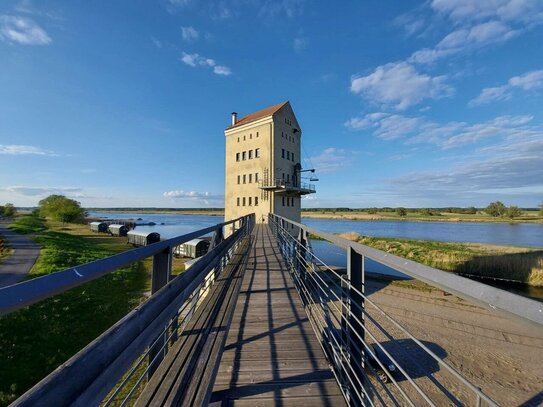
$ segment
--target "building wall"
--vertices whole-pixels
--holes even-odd
[[[293,220],[299,222],[301,210],[299,196],[278,194],[273,192],[266,192],[258,187],[267,177],[270,184],[277,178],[292,182],[295,175],[295,165],[301,161],[300,146],[301,133],[299,125],[289,105],[287,105],[275,114],[248,124],[225,130],[226,146],[225,192],[225,222],[254,212],[258,223],[267,221],[268,213],[275,213]],[[259,149],[260,157],[255,157],[255,150]],[[249,151],[253,151],[253,158],[249,158]],[[240,156],[238,162],[235,158],[238,152]],[[258,183],[254,178],[258,173]],[[255,198],[259,200],[255,207]],[[245,160],[242,158],[245,151]],[[293,129],[299,130],[294,133]]]

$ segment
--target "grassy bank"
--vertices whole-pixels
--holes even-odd
[[[2,365],[0,372],[0,405],[7,405],[82,348],[140,303],[149,287],[149,281],[146,264],[139,262],[135,264],[27,308],[0,318],[0,358]],[[47,223],[46,229],[38,233],[35,238],[42,248],[40,256],[30,275],[32,278],[105,257],[127,249],[126,240],[107,236],[92,234],[85,225],[61,225],[57,223]],[[34,221],[23,220],[29,223]]]
[[[512,280],[543,288],[543,250],[504,246],[463,243],[454,243],[435,241],[401,239],[393,238],[377,238],[361,236],[355,232],[351,232],[338,235],[350,240],[430,266],[446,271]]]
[[[5,258],[6,258],[12,254],[13,253],[13,249],[11,248],[9,243],[5,238],[4,236],[0,234],[0,241],[1,239],[4,243],[4,245],[2,249],[0,249],[0,262]]]
[[[26,234],[40,232],[46,230],[45,220],[36,216],[28,215],[23,215],[21,216],[17,216],[13,223],[9,225],[9,228],[14,231],[21,234]]]
[[[485,213],[481,212],[474,214],[439,212],[435,212],[431,215],[425,215],[418,211],[408,211],[405,216],[401,216],[394,212],[379,212],[371,213],[367,211],[362,211],[352,210],[347,212],[337,211],[326,211],[302,211],[302,218],[326,219],[349,220],[387,220],[410,221],[443,222],[475,222],[498,223],[543,223],[543,218],[538,211],[523,211],[522,215],[516,218],[512,219],[504,217],[493,217]]]

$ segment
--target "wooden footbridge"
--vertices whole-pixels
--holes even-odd
[[[494,401],[418,340],[364,295],[364,258],[369,258],[480,305],[542,329],[543,325],[542,304],[472,281],[394,256],[270,215],[268,223],[255,225],[253,215],[242,218],[22,283],[0,289],[0,311],[4,314],[32,304],[142,259],[153,256],[152,293],[150,298],[14,402],[14,406],[116,406],[225,405],[248,406],[437,405],[497,405]],[[393,347],[381,345],[397,338],[410,340],[449,377],[444,385],[431,376],[414,378]],[[211,233],[213,237],[209,252],[180,276],[171,278],[172,249],[186,241]],[[348,261],[346,273],[340,273],[321,262],[310,249],[309,232],[345,250]]]

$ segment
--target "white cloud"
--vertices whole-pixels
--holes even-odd
[[[207,205],[211,202],[222,202],[224,199],[224,195],[220,194],[214,194],[207,192],[186,191],[180,190],[172,190],[172,191],[163,192],[163,196],[172,200],[173,201],[195,201],[203,203]]]
[[[151,39],[154,45],[158,48],[162,48],[163,46],[162,42],[154,37],[151,38]]]
[[[49,45],[52,41],[47,33],[31,19],[24,17],[17,16],[1,15],[0,18],[0,37],[11,43],[16,43],[24,45]]]
[[[185,41],[188,42],[192,42],[198,40],[199,36],[199,32],[191,26],[182,26],[181,28],[182,32],[182,36]]]
[[[499,19],[505,21],[525,22],[538,21],[543,19],[543,5],[540,0],[481,0],[477,1],[469,0],[434,0],[430,3],[433,10],[448,17],[452,21],[458,24],[484,20],[485,19]]]
[[[0,145],[0,154],[9,155],[32,155],[53,156],[57,156],[59,155],[51,151],[42,149],[38,147],[26,145]]]
[[[400,115],[380,113],[372,113],[361,117],[353,118],[346,122],[345,126],[353,130],[361,130],[370,129],[373,135],[384,140],[390,140],[403,139],[406,144],[416,144],[423,143],[436,145],[442,149],[456,148],[461,146],[475,143],[484,139],[498,139],[522,135],[529,136],[540,130],[527,126],[533,118],[532,116],[499,116],[492,120],[480,123],[471,124],[453,121],[442,124],[429,121],[419,117],[408,117]]]
[[[467,105],[472,107],[498,101],[509,100],[512,96],[512,92],[516,87],[525,91],[533,91],[543,88],[543,70],[536,70],[517,76],[510,78],[506,84],[501,86],[496,87],[484,88],[478,96],[470,101]]]
[[[446,84],[446,76],[438,76],[434,77],[424,74],[418,73],[412,65],[405,62],[400,62],[396,63],[391,63],[377,67],[374,72],[366,76],[353,76],[351,79],[351,91],[379,104],[392,105],[399,110],[403,110],[428,98],[437,99],[450,96],[454,94],[454,89],[450,86]]]
[[[40,187],[18,186],[10,186],[4,189],[9,192],[14,193],[25,196],[43,196],[53,194],[59,194],[68,196],[75,196],[79,195],[83,188],[73,187]]]
[[[187,65],[194,67],[200,66],[205,67],[209,67],[213,68],[213,72],[218,75],[225,76],[231,75],[232,73],[231,69],[228,67],[220,65],[217,65],[215,60],[208,58],[203,57],[196,53],[192,54],[188,54],[184,52],[180,60]]]
[[[217,66],[214,66],[213,70],[215,74],[227,76],[232,74],[231,69],[225,66],[215,65]]]

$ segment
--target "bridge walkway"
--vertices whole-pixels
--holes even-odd
[[[265,405],[288,406],[344,406],[345,401],[307,316],[272,233],[268,225],[257,224],[253,232],[253,243],[220,363],[211,398],[211,405],[216,406],[222,405],[251,406]]]

